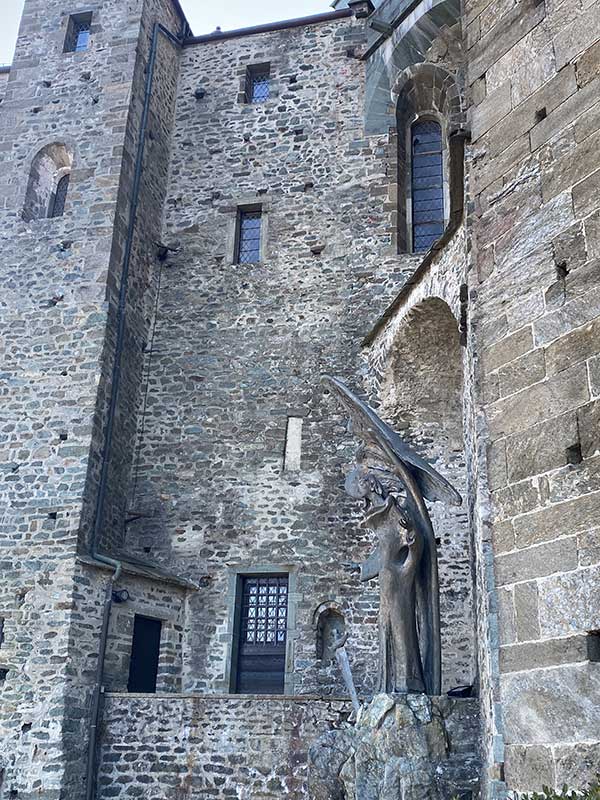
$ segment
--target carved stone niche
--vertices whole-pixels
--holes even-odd
[[[313,617],[313,625],[316,635],[316,656],[323,666],[328,664],[335,659],[335,642],[345,633],[346,627],[345,617],[340,606],[332,600],[321,604],[316,610]]]

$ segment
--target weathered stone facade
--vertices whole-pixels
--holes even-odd
[[[113,693],[104,705],[97,797],[307,797],[305,758],[312,739],[342,724],[349,714],[335,662],[322,656],[323,621],[333,612],[349,634],[348,650],[359,695],[374,691],[378,602],[376,582],[359,583],[357,567],[373,545],[341,487],[355,444],[319,378],[337,373],[356,388],[462,492],[462,509],[431,508],[439,546],[444,690],[473,684],[481,718],[482,793],[486,797],[565,781],[579,787],[600,768],[598,534],[600,434],[599,110],[600,6],[597,0],[421,2],[344,3],[321,17],[194,39],[175,0],[95,0],[86,8],[53,0],[26,0],[14,64],[0,75],[0,150],[2,299],[0,589],[0,797],[78,800],[85,796],[87,750],[104,620],[108,631],[101,683]],[[284,698],[230,695],[235,670],[237,575],[286,572],[290,580]],[[410,125],[417,118],[438,120],[443,136],[445,234],[428,254],[411,253]],[[163,621],[156,697],[126,695],[134,614]],[[262,256],[259,264],[235,264],[238,208],[262,206]],[[63,52],[69,15],[92,11],[90,47],[82,52]],[[270,96],[264,104],[245,103],[247,67],[270,64]],[[41,178],[71,174],[63,216],[42,219],[51,188]],[[130,593],[126,603],[104,602],[116,561],[123,565],[113,587]],[[220,735],[232,740],[225,757],[219,750]]]

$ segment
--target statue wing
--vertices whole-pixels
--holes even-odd
[[[447,480],[420,456],[386,423],[363,401],[358,397],[337,377],[325,376],[322,381],[332,392],[348,413],[353,425],[354,433],[368,445],[374,446],[383,458],[390,451],[409,468],[415,479],[423,496],[430,501],[439,501],[458,506],[462,505],[462,497]]]

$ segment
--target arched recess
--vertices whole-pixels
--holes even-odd
[[[423,301],[407,314],[389,352],[385,371],[380,382],[380,414],[448,479],[463,496],[463,507],[454,508],[437,503],[429,505],[438,545],[442,644],[442,665],[443,691],[462,685],[471,685],[475,679],[475,663],[471,548],[466,496],[467,484],[463,430],[463,349],[460,343],[459,326],[448,305],[439,298],[430,298]]]
[[[73,162],[73,150],[67,144],[55,142],[46,145],[34,156],[31,165],[25,198],[22,216],[25,221],[40,219],[56,216],[62,216]]]
[[[442,66],[430,63],[420,63],[407,68],[400,74],[392,91],[396,109],[398,195],[398,219],[397,224],[398,248],[399,252],[411,252],[419,249],[413,247],[412,187],[413,181],[412,147],[414,126],[424,121],[433,121],[441,128],[443,216],[444,228],[453,213],[451,201],[451,183],[459,177],[462,183],[462,170],[450,156],[450,137],[454,132],[464,130],[466,126],[466,117],[460,90],[453,75]]]

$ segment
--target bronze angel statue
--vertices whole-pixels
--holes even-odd
[[[366,581],[378,577],[380,593],[379,626],[379,691],[386,693],[404,692],[437,695],[441,694],[441,655],[439,589],[436,541],[424,499],[462,505],[462,498],[451,485],[407,444],[338,378],[326,376],[324,382],[349,414],[354,434],[363,442],[357,453],[357,466],[347,475],[345,487],[351,497],[363,501],[365,510],[364,526],[376,532],[378,543],[373,553],[361,567],[361,580]]]

